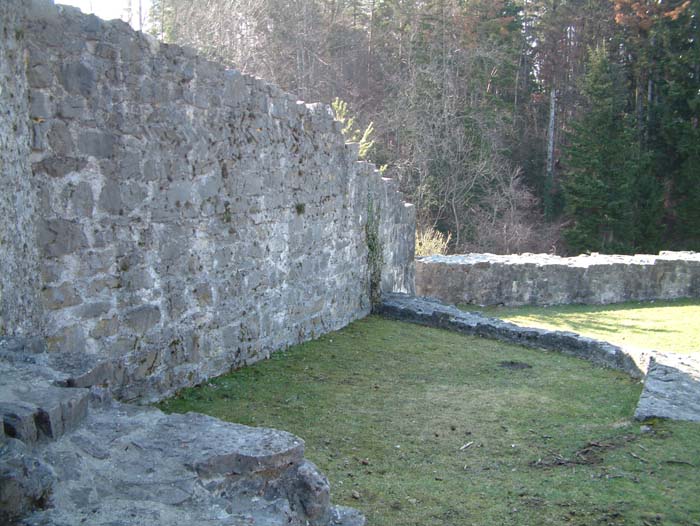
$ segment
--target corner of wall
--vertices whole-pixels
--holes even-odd
[[[381,256],[378,260],[381,268],[379,283],[380,294],[399,292],[410,294],[415,294],[415,207],[411,204],[406,202],[396,180],[389,178],[383,177],[373,164],[366,163],[368,175],[372,181],[369,191],[371,199],[376,205],[378,236],[378,244],[381,249]]]

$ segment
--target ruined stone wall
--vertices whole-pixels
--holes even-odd
[[[272,351],[336,329],[370,312],[367,228],[370,204],[377,204],[381,246],[384,253],[381,282],[384,290],[413,291],[413,209],[405,206],[392,181],[383,180],[372,165],[357,162],[356,149],[346,144],[327,106],[305,104],[274,86],[199,58],[190,50],[160,43],[117,21],[108,22],[41,0],[24,1],[24,20],[12,8],[4,9],[3,24],[21,27],[24,61],[14,64],[16,104],[8,109],[20,127],[14,138],[21,153],[3,153],[21,190],[10,196],[3,188],[2,207],[11,208],[10,200],[35,193],[34,202],[13,205],[26,220],[1,217],[3,232],[18,224],[11,261],[38,265],[29,288],[15,275],[3,276],[3,290],[14,289],[14,299],[3,300],[3,316],[9,332],[20,326],[13,306],[25,304],[34,309],[27,328],[44,335],[58,367],[71,372],[75,386],[109,383],[122,399],[152,399],[269,355]],[[26,258],[18,246],[39,256]]]
[[[3,0],[0,4],[0,229],[0,334],[20,335],[31,332],[43,326],[40,304],[38,300],[39,258],[35,240],[36,234],[33,218],[37,213],[36,185],[29,167],[29,102],[27,97],[24,56],[23,2],[19,0]]]
[[[434,297],[453,304],[506,305],[606,304],[619,302],[700,297],[700,254],[689,252],[662,252],[659,256],[647,255],[626,256],[614,255],[585,255],[569,258],[540,254],[501,256],[482,254],[425,257],[416,261],[416,289],[418,295]]]

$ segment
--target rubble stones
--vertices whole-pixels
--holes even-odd
[[[304,441],[287,432],[228,423],[197,413],[167,415],[156,409],[113,402],[109,389],[58,387],[72,383],[65,372],[69,364],[57,363],[48,352],[34,352],[16,338],[2,346],[34,360],[18,359],[14,363],[0,362],[0,419],[4,424],[0,433],[0,522],[25,525],[106,524],[169,526],[197,524],[255,524],[305,526],[364,526],[364,518],[357,511],[331,506],[328,481],[304,456]]]

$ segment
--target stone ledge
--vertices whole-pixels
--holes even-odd
[[[92,411],[80,429],[33,452],[55,473],[49,507],[36,510],[18,522],[25,525],[100,524],[116,521],[123,526],[151,525],[230,524],[340,526],[363,525],[363,517],[353,510],[331,507],[328,481],[313,464],[303,458],[304,441],[286,432],[226,423],[200,414],[167,415],[157,410],[114,403]]]
[[[647,374],[643,391],[635,412],[635,419],[642,420],[655,417],[669,418],[676,420],[700,421],[700,368],[697,363],[693,368],[685,367],[681,364],[670,364],[668,360],[652,358]]]

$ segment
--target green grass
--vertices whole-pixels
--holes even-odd
[[[546,307],[491,307],[481,308],[470,305],[460,305],[464,310],[479,311],[486,315],[503,319],[519,325],[576,332],[583,335],[611,342],[617,345],[679,353],[700,353],[700,299],[688,300],[645,302],[636,302],[608,305],[565,305]]]
[[[333,502],[361,508],[371,526],[422,525],[591,525],[700,524],[700,424],[653,421],[647,433],[631,418],[642,386],[627,376],[569,357],[370,316],[340,331],[277,354],[269,360],[216,379],[201,388],[190,389],[160,405],[165,411],[199,411],[230,421],[289,430],[306,440],[306,455],[330,477]]]

